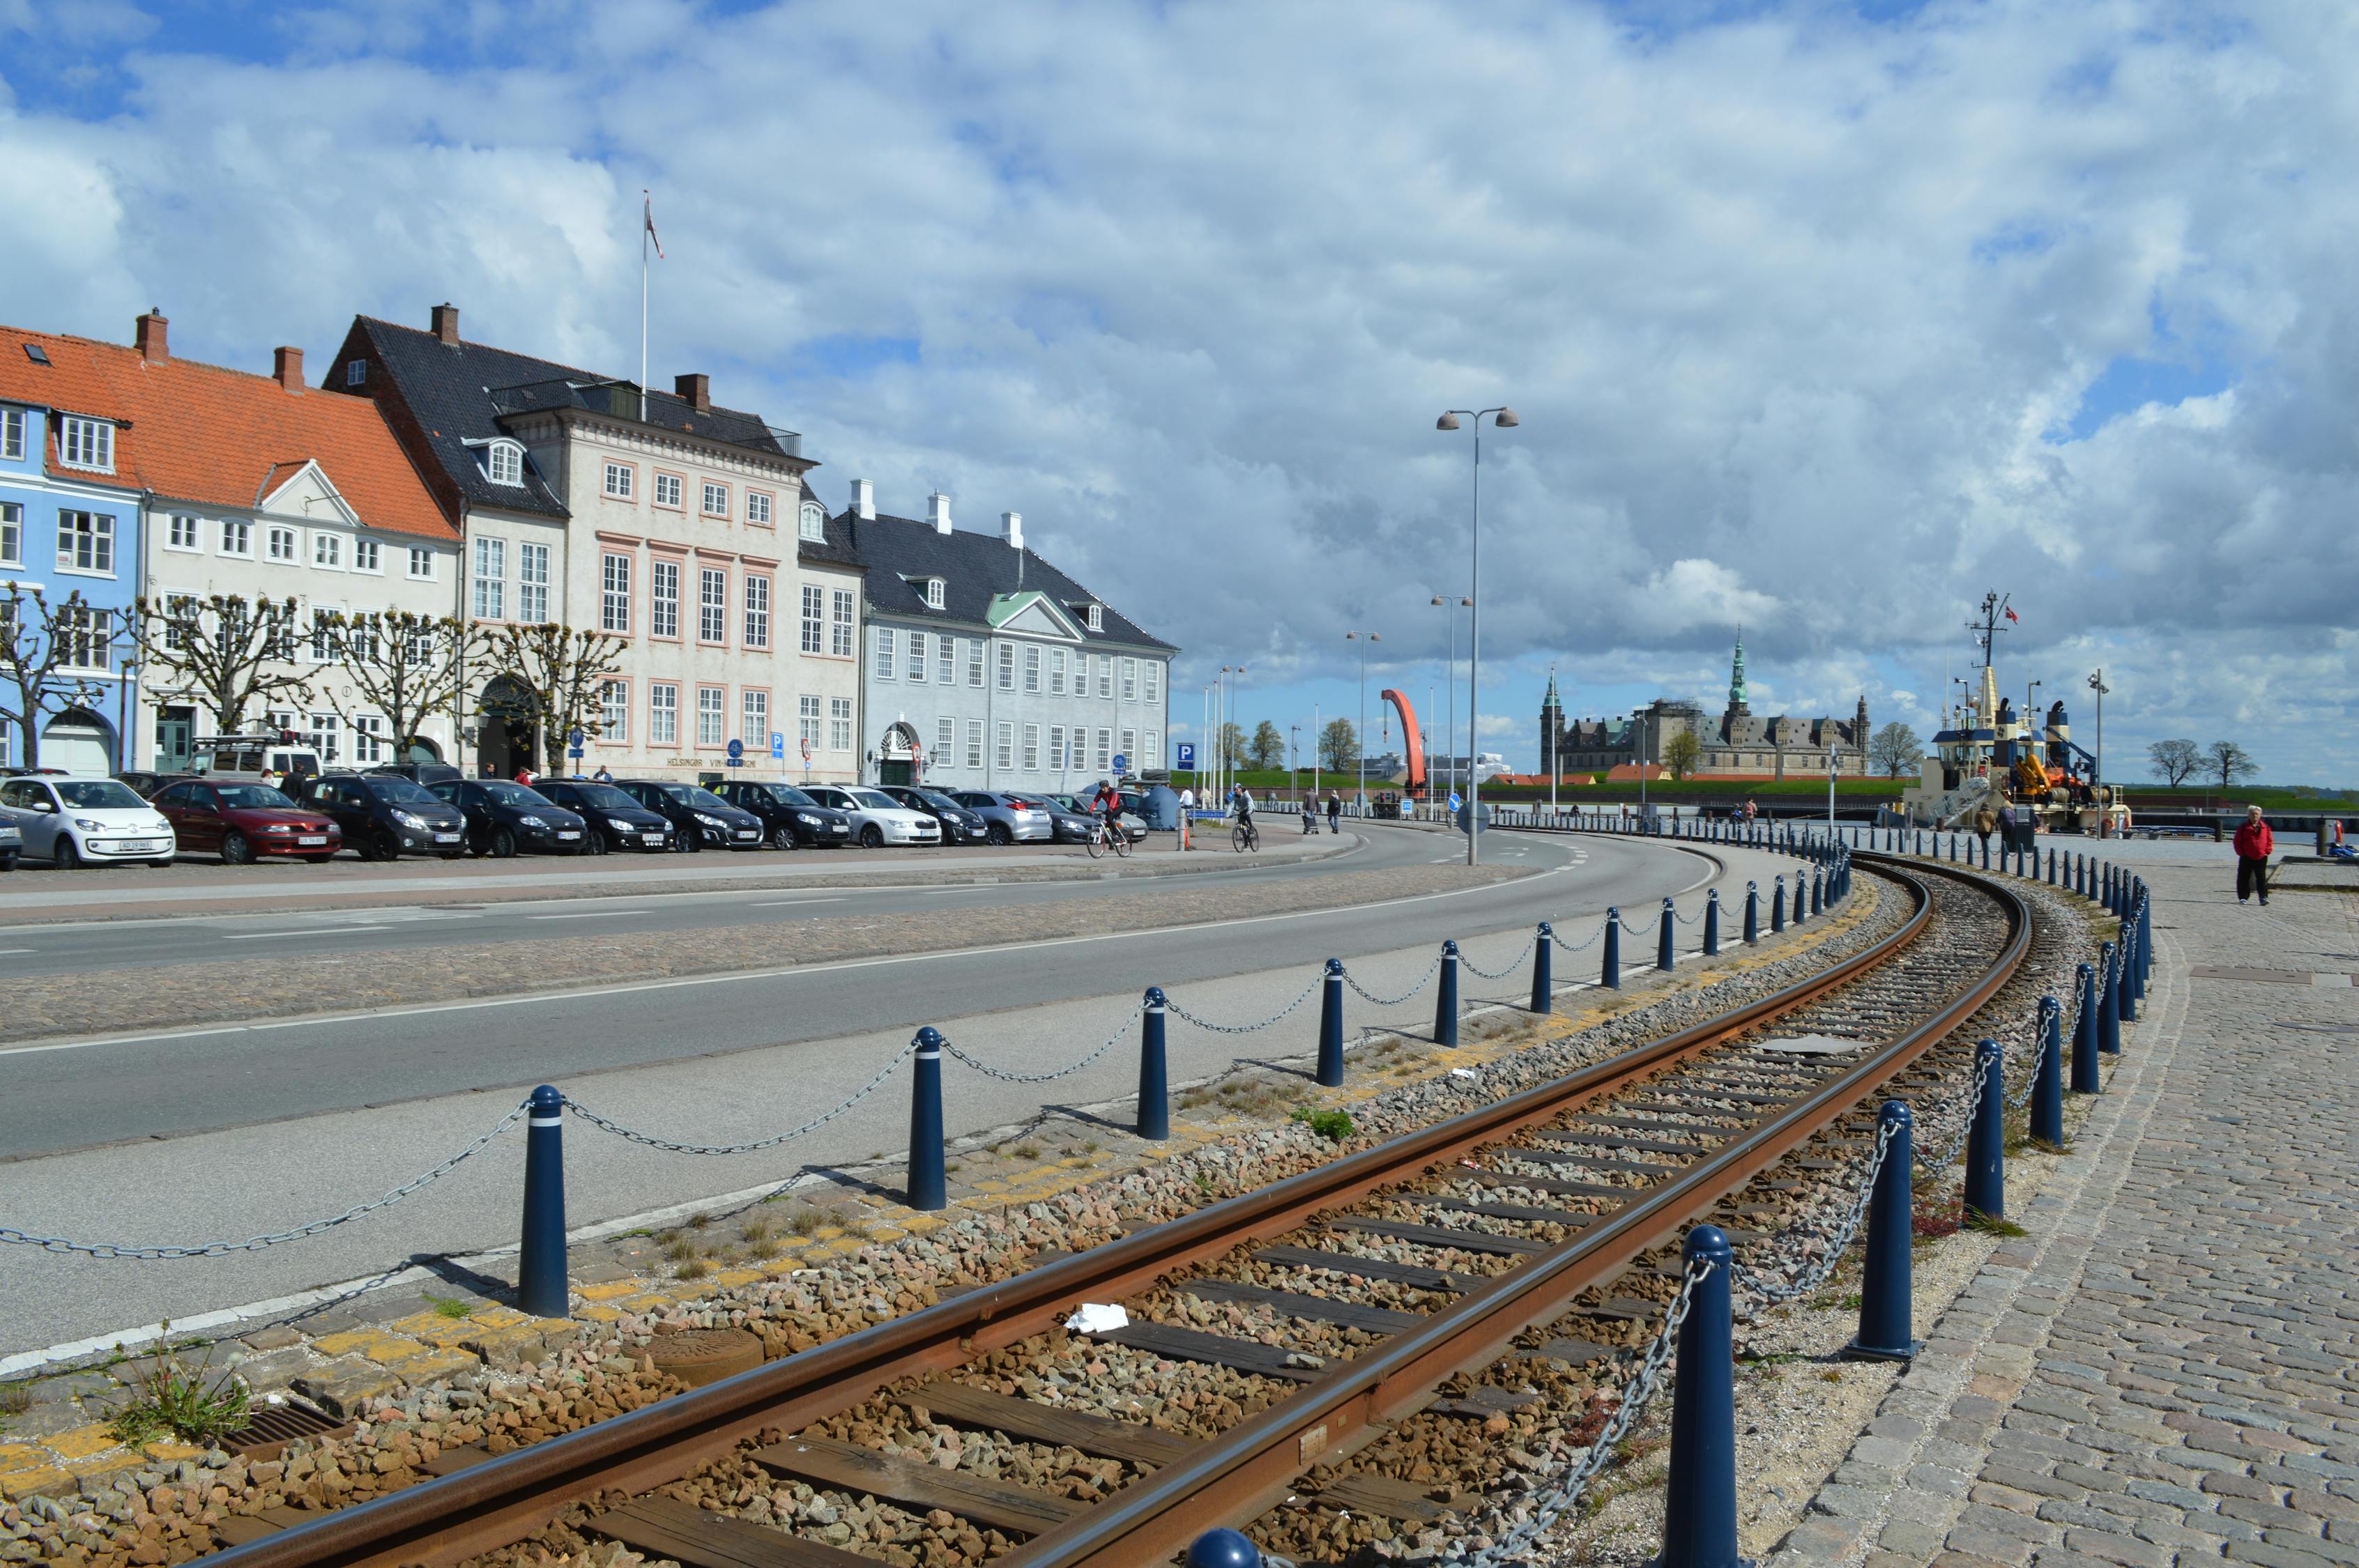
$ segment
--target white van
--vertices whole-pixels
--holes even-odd
[[[199,737],[190,742],[190,771],[201,774],[258,775],[266,772],[284,776],[316,774],[323,771],[318,752],[305,741],[283,740],[274,734],[220,737]]]

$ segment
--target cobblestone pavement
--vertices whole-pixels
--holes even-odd
[[[2359,900],[2341,892],[2283,893],[2266,908],[2234,903],[2231,868],[2155,858],[2141,865],[2156,892],[2157,974],[2142,1019],[2055,1180],[2015,1217],[2031,1234],[2003,1243],[1930,1335],[1927,1347],[1771,1562],[1965,1568],[2241,1562],[2296,1568],[2359,1563],[2359,1003],[2346,977],[2359,968]]]

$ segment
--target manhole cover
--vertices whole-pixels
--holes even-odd
[[[657,1368],[692,1388],[701,1387],[761,1365],[764,1360],[762,1340],[751,1332],[738,1328],[706,1328],[657,1336],[646,1350]]]
[[[1799,1036],[1773,1039],[1757,1043],[1754,1048],[1761,1051],[1800,1055],[1828,1055],[1854,1053],[1864,1048],[1865,1042],[1818,1034],[1807,1034]]]
[[[275,1459],[294,1439],[352,1432],[353,1425],[300,1404],[285,1403],[277,1405],[262,1404],[252,1407],[247,1426],[221,1440],[220,1446],[233,1454],[258,1462]]]

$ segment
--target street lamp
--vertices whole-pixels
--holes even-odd
[[[1437,430],[1454,431],[1462,428],[1461,415],[1473,420],[1473,453],[1472,500],[1472,565],[1470,587],[1477,601],[1472,608],[1470,629],[1469,773],[1465,805],[1468,814],[1467,860],[1470,866],[1479,863],[1479,784],[1475,769],[1479,668],[1480,535],[1480,435],[1483,418],[1490,416],[1495,428],[1513,428],[1521,423],[1515,412],[1505,406],[1484,410],[1448,410],[1437,419]]]
[[[2103,698],[2111,688],[2103,682],[2101,667],[2087,676],[2087,685],[2096,695],[2096,710],[2094,760],[2093,764],[2092,796],[2096,806],[2098,816],[2098,835],[2101,839],[2108,836],[2109,814],[2098,786],[2103,775],[2103,734],[2102,728]]]
[[[1436,595],[1429,601],[1434,606],[1446,608],[1449,623],[1449,654],[1448,672],[1443,685],[1450,694],[1447,725],[1444,731],[1446,754],[1454,749],[1455,719],[1454,715],[1455,638],[1456,608],[1473,608],[1472,597]],[[1449,785],[1454,787],[1456,773],[1454,758],[1448,758],[1449,765],[1446,771]]]
[[[1360,812],[1364,817],[1366,812],[1365,778],[1366,762],[1364,739],[1366,666],[1369,645],[1381,640],[1380,634],[1374,632],[1351,631],[1346,633],[1346,640],[1359,642],[1361,665],[1359,700],[1359,727],[1355,746],[1357,753],[1357,795]]]
[[[2037,760],[2041,760],[2039,732],[2035,724],[2035,691],[2045,684],[2037,679],[2027,682],[2026,702],[2020,718],[2024,732],[2023,740],[2025,750]]]

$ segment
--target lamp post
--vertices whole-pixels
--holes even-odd
[[[1550,781],[1550,818],[1553,827],[1558,815],[1558,786],[1560,771],[1559,763],[1560,713],[1559,708],[1560,719],[1552,719],[1549,727],[1548,761]],[[1553,691],[1555,669],[1551,665],[1549,674],[1550,687]]]
[[[1436,595],[1430,601],[1432,605],[1445,608],[1449,622],[1449,657],[1444,687],[1450,692],[1445,750],[1445,754],[1454,750],[1455,611],[1461,607],[1473,609],[1472,597]],[[1447,771],[1447,783],[1454,788],[1456,772],[1454,757],[1450,757]]]
[[[1299,723],[1293,723],[1288,726],[1288,792],[1299,793]]]
[[[1364,736],[1366,666],[1369,645],[1381,640],[1380,634],[1374,632],[1351,631],[1346,633],[1346,640],[1360,642],[1359,728],[1355,740],[1358,806],[1362,815],[1365,816],[1365,770],[1366,764]]]
[[[2109,836],[2109,813],[2099,788],[2103,774],[2103,731],[2102,728],[2103,698],[2111,688],[2103,682],[2101,667],[2088,676],[2087,685],[2096,695],[2095,744],[2093,768],[2092,793],[2098,813],[2098,838],[2103,838]]]
[[[1320,748],[1321,743],[1321,709],[1318,704],[1314,702],[1313,736],[1313,795],[1315,799],[1321,789],[1321,763]]]
[[[1832,836],[1836,821],[1836,784],[1838,766],[1838,753],[1836,748],[1830,742],[1826,754],[1828,774],[1829,802],[1828,821]]]
[[[1480,524],[1479,485],[1482,420],[1489,416],[1495,429],[1519,427],[1520,419],[1513,410],[1504,406],[1484,410],[1447,410],[1437,419],[1437,430],[1454,431],[1462,428],[1461,415],[1473,420],[1473,451],[1472,495],[1472,563],[1469,585],[1475,602],[1471,608],[1470,640],[1468,788],[1465,798],[1468,816],[1467,864],[1479,864],[1479,784],[1475,768],[1479,674]]]
[[[2026,702],[2021,715],[2025,748],[2037,760],[2040,760],[2040,743],[2034,721],[2035,705],[2034,692],[2045,683],[2037,679],[2027,682]]]

